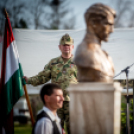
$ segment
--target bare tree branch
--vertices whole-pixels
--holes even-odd
[[[132,1],[126,0],[128,1],[124,0],[114,0],[115,4],[115,9],[117,12],[117,17],[115,21],[115,27],[124,27],[125,26],[129,27],[129,26],[131,22],[132,20],[133,22],[132,18],[131,17],[134,11],[133,6],[134,2]],[[125,24],[124,22],[125,19]],[[130,17],[131,19],[129,19]]]

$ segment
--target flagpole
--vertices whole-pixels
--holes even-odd
[[[34,126],[35,121],[34,120],[32,111],[29,98],[28,95],[26,85],[23,85],[24,91],[25,91],[25,95],[28,106],[31,118],[32,126]]]
[[[29,110],[32,124],[33,127],[35,122],[34,120],[31,106],[29,98],[27,91],[26,85],[23,85],[24,90],[27,103]],[[5,8],[5,17],[8,18],[8,14]]]
[[[7,19],[8,16],[8,14],[5,8],[5,16]]]

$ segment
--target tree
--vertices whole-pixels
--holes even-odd
[[[15,1],[9,0],[2,0],[0,6],[0,33],[2,33],[4,25],[4,17],[3,10],[5,7],[9,15],[12,27],[15,28],[24,28],[43,29],[70,29],[74,28],[75,20],[75,18],[73,14],[73,10],[68,8],[69,6],[69,2],[64,0],[31,0],[27,1],[21,0],[13,0]]]
[[[62,0],[53,0],[51,4],[51,8],[52,12],[49,17],[50,17],[49,19],[50,27],[49,29],[73,29],[74,27],[75,21],[75,17],[76,16],[72,15],[69,16],[69,12],[70,13],[72,14],[73,12],[73,10],[68,8],[69,6],[69,5],[68,1]]]
[[[131,0],[116,0],[114,1],[115,5],[115,9],[117,13],[117,16],[115,20],[115,27],[130,27],[134,26],[134,21],[133,23],[134,19],[134,10],[133,6],[134,2]]]
[[[51,0],[53,1],[47,0],[35,0],[34,3],[31,4],[31,7],[29,7],[31,15],[31,24],[33,24],[35,29],[70,29],[74,28],[75,18],[72,14],[72,9],[68,9],[69,5],[68,1],[62,0]],[[69,15],[70,12],[70,17]]]
[[[10,18],[11,24],[13,28],[26,28],[28,27],[26,21],[26,19],[24,13],[25,15],[26,4],[22,1],[24,0],[17,1],[19,0],[13,0],[15,1],[9,0],[1,0],[0,7],[0,24],[1,28],[0,29],[0,33],[2,34],[4,26],[5,20],[4,22],[5,18],[4,13],[4,9],[6,9]]]
[[[44,23],[46,20],[47,13],[46,12],[48,8],[49,3],[48,0],[34,0],[34,3],[33,0],[32,0],[28,2],[29,7],[28,10],[30,18],[29,21],[30,23],[29,24],[33,27],[35,28],[33,29],[40,29],[44,28],[42,29],[48,28],[44,25],[46,24]],[[42,19],[43,17],[44,19],[44,20]]]

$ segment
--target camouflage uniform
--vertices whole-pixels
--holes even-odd
[[[46,83],[47,82],[51,79],[51,82],[54,83],[58,84],[63,89],[64,101],[70,101],[70,99],[66,90],[66,89],[69,85],[69,83],[77,83],[77,70],[76,66],[73,61],[73,60],[72,56],[65,64],[61,56],[56,58],[55,58],[50,61],[44,68],[45,69],[37,74],[39,75],[34,76],[29,78],[27,84],[33,84],[31,85],[35,86]]]

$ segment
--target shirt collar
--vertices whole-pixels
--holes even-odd
[[[60,122],[60,120],[58,116],[57,117],[57,113],[56,112],[56,117],[51,110],[44,106],[43,107],[44,112],[46,112],[53,122],[54,121]]]

